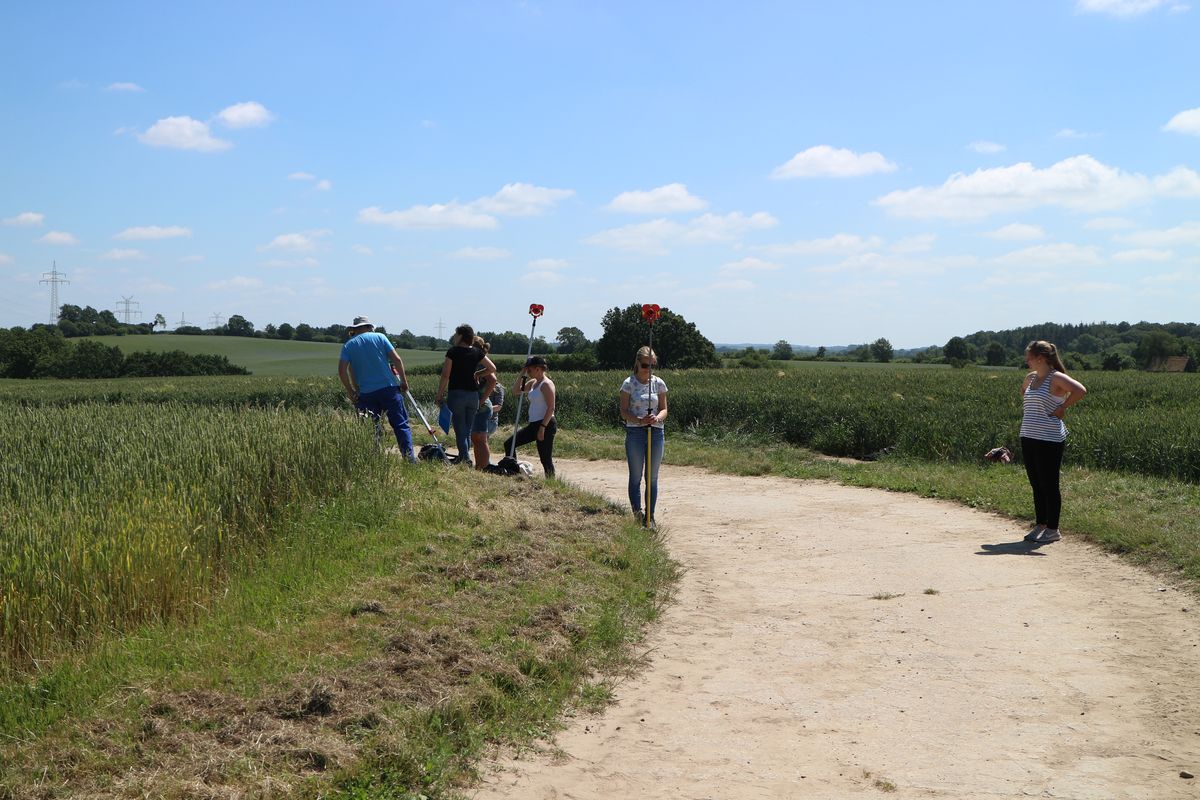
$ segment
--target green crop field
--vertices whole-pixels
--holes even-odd
[[[340,344],[263,339],[246,337],[177,335],[164,333],[147,336],[108,336],[94,337],[94,341],[117,346],[125,353],[149,351],[154,352],[181,350],[190,354],[212,354],[226,356],[230,362],[246,368],[256,375],[273,376],[336,376]],[[407,366],[418,366],[443,362],[443,351],[399,350]]]
[[[338,493],[338,475],[371,447],[363,424],[345,433],[348,410],[335,377],[235,377],[0,382],[0,431],[11,467],[0,498],[0,563],[15,565],[16,581],[0,589],[0,624],[11,660],[38,649],[46,638],[71,638],[92,627],[186,606],[221,562],[220,554],[253,533],[287,497]],[[902,365],[859,370],[845,365],[805,364],[786,369],[664,371],[671,398],[671,433],[737,446],[755,441],[802,445],[829,455],[977,464],[983,452],[999,444],[1018,446],[1020,371],[1001,369],[935,370]],[[1069,415],[1068,464],[1200,483],[1200,375],[1093,372],[1079,375],[1091,392]],[[618,433],[617,394],[625,372],[558,373],[558,414],[563,427]],[[414,375],[411,386],[429,414],[437,376]],[[502,412],[502,425],[512,425],[512,402]],[[205,465],[228,462],[226,472]],[[268,350],[292,343],[265,343]]]

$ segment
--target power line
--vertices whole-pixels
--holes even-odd
[[[56,262],[52,262],[52,271],[48,273],[43,273],[43,279],[38,282],[51,285],[51,294],[50,305],[51,311],[49,320],[49,324],[54,324],[57,322],[59,310],[58,295],[58,285],[71,283],[65,279],[65,273],[58,273],[56,269]]]
[[[224,323],[224,319],[219,312],[214,312],[210,318],[210,320],[214,329],[221,327]]]
[[[440,317],[436,326],[435,325],[439,339],[443,338],[442,334],[445,326]]]
[[[177,327],[183,327],[191,325],[186,319],[186,314],[181,312],[181,318],[176,324]]]
[[[133,306],[140,306],[139,302],[133,300],[132,296],[128,297],[122,296],[122,300],[115,303],[118,306],[124,306],[122,312],[125,318],[124,320],[125,324],[131,324],[131,315],[141,316],[140,310],[130,308]]]

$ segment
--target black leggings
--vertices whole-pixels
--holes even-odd
[[[556,419],[552,418],[546,429],[543,440],[537,441],[537,434],[542,420],[532,421],[516,432],[516,443],[518,447],[533,441],[537,442],[537,449],[546,477],[554,477],[555,471],[553,460],[553,443],[557,428]],[[508,457],[512,452],[513,437],[509,436],[504,442],[504,455]]]
[[[1061,507],[1060,474],[1065,442],[1051,442],[1025,437],[1020,437],[1025,468],[1034,496],[1036,522],[1053,529],[1058,529]]]

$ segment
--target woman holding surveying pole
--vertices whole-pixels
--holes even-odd
[[[667,387],[662,379],[653,375],[653,369],[657,364],[657,357],[652,347],[653,323],[659,318],[660,308],[656,305],[643,305],[643,316],[650,325],[650,344],[639,349],[636,354],[633,373],[622,383],[620,390],[620,413],[626,427],[625,447],[629,472],[628,494],[632,509],[642,524],[648,527],[653,526],[658,486],[658,474],[664,450],[664,424],[668,414]],[[645,504],[642,503],[642,482],[645,478]]]

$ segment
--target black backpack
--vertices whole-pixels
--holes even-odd
[[[444,445],[435,442],[423,445],[418,452],[418,456],[419,460],[440,463],[448,463],[449,459],[445,449]]]

